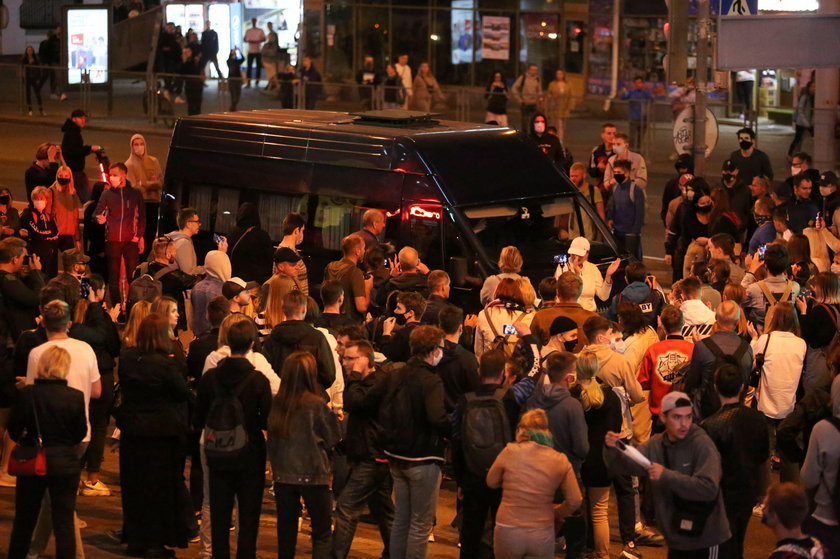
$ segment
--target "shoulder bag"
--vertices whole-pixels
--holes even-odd
[[[10,454],[8,466],[8,473],[13,476],[45,476],[47,472],[46,454],[42,439],[37,411],[33,394],[32,405],[37,434],[36,444],[32,446],[16,445]]]

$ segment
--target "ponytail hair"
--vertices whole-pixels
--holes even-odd
[[[581,390],[579,398],[584,411],[594,408],[600,408],[604,401],[603,389],[596,379],[596,375],[600,367],[600,361],[595,352],[588,350],[583,350],[578,354],[576,362],[576,368],[578,383],[580,384]],[[578,382],[581,380],[591,381],[585,384]]]

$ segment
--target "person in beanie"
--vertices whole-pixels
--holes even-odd
[[[650,477],[657,520],[668,544],[668,559],[709,558],[717,557],[719,545],[730,538],[731,534],[724,508],[720,490],[722,472],[720,456],[713,442],[703,429],[693,424],[691,399],[684,392],[674,391],[663,396],[661,403],[661,418],[665,426],[665,432],[656,435],[637,449],[650,463],[647,467],[641,465],[617,449],[621,434],[611,431],[606,434],[604,457],[608,467],[616,467],[634,475]]]

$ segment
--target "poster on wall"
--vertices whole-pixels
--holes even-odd
[[[482,23],[482,35],[483,39],[482,50],[482,56],[484,59],[505,60],[509,60],[510,42],[510,29],[511,21],[509,17],[483,16]]]
[[[474,22],[473,18],[474,0],[452,0],[451,25],[452,64],[472,63],[473,53],[473,42]]]
[[[109,80],[108,71],[110,12],[108,8],[66,8],[66,21],[67,83],[73,85],[82,83],[84,74],[88,76],[90,84],[106,84]]]

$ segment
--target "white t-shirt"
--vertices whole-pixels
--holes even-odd
[[[767,342],[768,335],[764,334],[750,344],[754,355],[764,352],[767,344],[767,350],[764,354],[764,367],[758,389],[757,402],[757,408],[769,418],[778,419],[784,419],[792,412],[796,402],[796,393],[802,371],[806,350],[806,342],[801,338],[790,332],[777,331],[772,333],[769,344]]]
[[[261,48],[261,44],[267,40],[264,31],[260,28],[256,27],[252,27],[245,32],[244,39],[248,44],[248,48],[249,54],[259,53]]]
[[[87,424],[87,433],[82,442],[90,442],[90,426],[88,411],[92,385],[100,379],[96,356],[90,345],[83,341],[71,338],[59,340],[48,341],[31,350],[28,360],[26,384],[33,384],[36,377],[38,363],[43,352],[51,346],[57,346],[67,350],[71,357],[70,369],[66,378],[68,386],[81,391],[84,395],[85,409]]]

